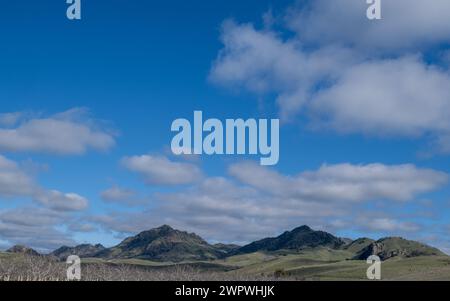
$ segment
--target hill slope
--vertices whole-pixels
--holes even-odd
[[[251,253],[261,251],[293,250],[300,250],[308,248],[324,247],[337,248],[345,244],[344,241],[326,232],[313,230],[307,226],[302,226],[290,231],[288,231],[277,237],[273,238],[267,238],[257,241],[238,249],[235,253]]]
[[[195,234],[175,230],[169,226],[166,225],[158,228],[143,232],[133,237],[127,238],[117,246],[103,251],[97,254],[96,257],[115,259],[128,259],[132,258],[143,259],[158,261],[166,261],[177,262],[189,260],[203,260],[214,259],[225,256],[224,252],[213,246],[208,244],[205,240]]]
[[[371,244],[375,242],[375,240],[368,238],[360,238],[356,240],[351,242],[350,244],[343,246],[343,249],[348,251],[354,254],[358,254],[364,249],[371,245]]]
[[[390,237],[388,238],[384,238],[370,244],[364,248],[356,254],[355,259],[362,260],[366,259],[372,255],[376,255],[380,257],[383,261],[395,257],[408,258],[412,257],[427,256],[442,256],[446,255],[437,249],[418,242],[412,241],[397,237]]]
[[[81,258],[86,258],[98,256],[96,255],[107,248],[100,244],[95,245],[85,244],[74,247],[70,247],[64,246],[50,253],[50,255],[56,257],[61,260],[65,260],[71,255],[76,255],[80,257]]]
[[[201,261],[228,258],[238,255],[250,255],[256,253],[265,254],[264,258],[274,258],[291,254],[298,254],[304,257],[313,254],[315,259],[319,254],[328,261],[339,261],[352,259],[357,260],[366,260],[369,256],[374,254],[385,260],[395,257],[404,258],[424,256],[446,256],[440,250],[416,242],[394,237],[381,239],[377,241],[367,238],[361,238],[354,241],[340,238],[323,231],[316,231],[306,226],[302,226],[273,238],[267,238],[254,242],[242,247],[222,244],[211,245],[196,234],[179,231],[165,225],[161,227],[143,232],[135,236],[127,238],[118,245],[107,249],[100,245],[81,245],[73,248],[63,247],[50,254],[63,260],[70,255],[77,255],[83,258],[96,258],[108,260],[144,260],[158,262],[168,262],[177,263],[185,261]],[[25,247],[16,247],[14,252],[27,252]],[[303,258],[302,261],[311,261],[311,258]]]
[[[10,253],[11,253],[27,255],[32,256],[41,256],[39,255],[41,254],[34,250],[34,249],[19,245],[17,245],[12,247],[5,252]]]

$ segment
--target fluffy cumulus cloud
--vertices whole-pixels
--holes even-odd
[[[332,1],[320,0],[303,1],[290,8],[286,18],[288,25],[303,41],[319,45],[333,43],[343,44],[365,50],[400,51],[421,49],[434,44],[448,41],[450,34],[450,25],[448,21],[450,17],[450,3],[445,0],[434,0],[428,1],[412,0],[382,1],[382,22],[373,22],[366,19],[367,1],[353,0],[338,0]]]
[[[285,28],[280,32],[269,28],[257,29],[251,24],[239,24],[231,20],[224,23],[221,40],[224,46],[213,65],[210,77],[217,84],[244,88],[258,94],[275,94],[281,117],[285,120],[292,120],[300,114],[308,117],[313,128],[328,127],[340,132],[352,132],[377,135],[431,137],[440,151],[446,152],[450,150],[450,124],[447,117],[450,113],[450,74],[446,64],[432,66],[422,58],[428,50],[448,41],[450,37],[450,2],[443,0],[433,0],[433,6],[427,2],[402,0],[383,3],[383,20],[379,22],[368,21],[365,13],[367,6],[364,1],[354,0],[320,1],[303,1],[290,8],[283,17]],[[281,33],[290,31],[294,34],[287,38]]]
[[[88,206],[88,200],[81,196],[75,193],[63,193],[59,191],[53,190],[47,191],[41,191],[36,193],[34,197],[38,202],[49,208],[59,211],[78,211],[86,209]]]
[[[55,190],[49,190],[42,187],[38,184],[33,176],[26,172],[25,168],[19,164],[0,155],[0,201],[13,203],[17,200],[23,201],[28,200],[32,204],[24,205],[18,205],[13,209],[0,209],[0,238],[8,245],[20,244],[36,248],[44,252],[52,250],[63,245],[71,244],[73,246],[74,242],[71,238],[71,234],[61,230],[64,225],[74,224],[73,218],[75,213],[85,210],[88,206],[88,200],[85,198],[75,193],[65,193]]]
[[[203,177],[201,170],[195,165],[191,163],[181,162],[174,162],[163,156],[144,155],[138,156],[126,157],[122,159],[122,165],[128,169],[141,175],[147,184],[170,185],[180,185],[193,183],[198,181]]]
[[[0,237],[6,245],[21,244],[45,251],[49,251],[62,245],[74,244],[70,233],[61,230],[65,226],[72,231],[87,231],[87,225],[73,221],[75,214],[88,208],[89,203],[86,198],[76,193],[68,193],[42,187],[35,178],[35,173],[43,167],[30,161],[18,163],[0,155],[0,198],[2,202],[31,202],[25,207],[19,205],[14,209],[0,211]],[[82,154],[91,149],[99,151],[109,150],[115,143],[114,134],[105,128],[102,123],[91,118],[88,111],[82,108],[76,108],[68,111],[45,117],[40,114],[25,112],[4,113],[0,114],[0,152],[30,152],[49,153],[61,155],[75,155]]]
[[[11,114],[2,114],[0,117],[0,126],[0,150],[14,152],[39,152],[66,155],[76,155],[85,153],[89,149],[104,151],[109,149],[115,144],[114,135],[110,132],[102,128],[98,122],[89,117],[88,110],[81,108],[76,108],[68,111],[45,117],[27,115],[27,117],[21,118],[22,115],[17,113]]]
[[[35,184],[32,178],[25,173],[20,168],[15,162],[8,159],[1,155],[0,156],[0,197],[11,197],[24,195],[28,195],[32,194],[35,188]]]
[[[48,208],[60,211],[79,211],[87,208],[89,202],[85,198],[75,193],[64,193],[54,190],[48,190],[41,187],[36,183],[35,179],[26,173],[17,163],[6,158],[0,155],[0,197],[7,198],[14,198],[21,197],[30,198]]]
[[[281,115],[285,118],[289,118],[292,112],[299,112],[311,97],[317,83],[336,80],[338,74],[349,64],[353,64],[358,60],[358,56],[351,50],[336,46],[325,47],[315,52],[304,52],[301,44],[295,40],[283,41],[275,32],[267,31],[259,31],[250,24],[239,25],[232,21],[226,21],[223,26],[222,39],[224,46],[212,68],[210,79],[215,83],[226,86],[242,87],[259,94],[270,92],[278,93],[277,102],[280,107]]]
[[[288,177],[252,163],[245,163],[231,166],[230,173],[242,182],[257,188],[267,193],[287,197],[300,197],[315,201],[341,201],[359,202],[380,199],[386,199],[398,201],[405,201],[413,199],[418,194],[428,192],[446,184],[449,176],[445,173],[429,169],[420,169],[412,165],[396,165],[390,166],[382,164],[356,165],[347,164],[329,165],[324,165],[316,171],[304,172],[296,176]]]
[[[38,225],[43,226],[48,226],[56,224],[62,220],[64,216],[62,214],[49,209],[33,207],[26,207],[22,208],[18,208],[11,210],[2,211],[0,214],[0,218],[3,223],[7,223],[25,227]]]
[[[44,208],[34,207],[26,207],[0,211],[0,236],[3,240],[7,241],[9,245],[14,244],[24,245],[33,247],[45,252],[51,251],[63,245],[73,245],[74,241],[70,239],[68,234],[58,230],[58,225],[70,219],[65,213],[59,212]]]
[[[450,112],[450,74],[436,67],[424,65],[417,57],[406,57],[399,59],[363,63],[354,67],[343,73],[334,86],[318,93],[312,105],[316,113],[326,116],[325,121],[332,127],[344,132],[363,132],[371,134],[401,135],[416,136],[432,133],[442,137],[450,133],[450,121],[448,117]]]

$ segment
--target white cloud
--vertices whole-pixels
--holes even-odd
[[[159,206],[155,206],[151,209],[140,212],[118,212],[102,216],[93,217],[92,220],[107,230],[122,233],[126,235],[133,234],[164,224],[169,224],[174,227],[185,230],[195,232],[207,239],[226,242],[246,242],[259,239],[269,234],[275,234],[280,231],[285,230],[300,223],[314,224],[336,215],[343,214],[342,210],[324,204],[307,202],[301,200],[277,198],[272,196],[268,197],[257,191],[240,186],[224,178],[209,178],[204,180],[196,186],[177,193],[170,193],[161,195],[157,198]]]
[[[0,150],[4,151],[19,152],[37,152],[52,153],[66,155],[76,155],[85,153],[89,149],[104,151],[110,149],[115,143],[114,137],[111,133],[100,128],[98,124],[88,116],[86,109],[76,108],[71,110],[64,112],[45,118],[34,117],[23,120],[15,127],[11,128],[0,128]]]
[[[226,21],[222,29],[222,41],[225,47],[220,53],[211,70],[210,79],[214,82],[221,85],[243,87],[258,94],[270,92],[278,93],[277,102],[279,104],[282,117],[288,118],[302,109],[311,96],[318,81],[334,81],[341,70],[359,60],[359,56],[352,51],[344,48],[331,46],[323,48],[315,52],[308,53],[302,49],[302,44],[295,40],[283,41],[276,33],[269,31],[258,31],[250,24],[239,25],[232,21]]]
[[[88,200],[81,196],[75,193],[64,193],[54,190],[48,191],[43,191],[35,193],[34,199],[48,208],[58,211],[78,211],[86,209],[88,206]]]
[[[0,155],[0,196],[2,202],[8,199],[21,198],[33,200],[35,202],[35,206],[24,207],[7,210],[0,210],[0,237],[10,245],[15,244],[21,244],[47,251],[74,242],[70,238],[70,234],[64,233],[56,228],[71,220],[69,212],[78,211],[86,209],[89,201],[75,193],[64,193],[53,190],[47,190],[41,187],[36,183],[35,179],[26,173],[17,163],[6,158]]]
[[[57,226],[71,218],[63,213],[43,208],[29,207],[0,211],[0,236],[9,246],[17,244],[24,245],[38,249],[44,252],[48,252],[63,245],[71,245],[74,243],[69,234],[57,230]]]
[[[450,121],[448,117],[450,112],[450,85],[450,74],[434,67],[424,65],[417,57],[407,57],[401,59],[380,61],[364,63],[351,68],[329,89],[319,92],[312,103],[312,110],[322,116],[319,121],[341,132],[361,132],[376,135],[388,135],[421,136],[430,133],[434,133],[440,137],[450,132]]]
[[[400,201],[405,201],[413,199],[419,194],[435,190],[448,182],[448,174],[430,169],[420,169],[411,164],[390,166],[381,164],[357,165],[346,164],[330,165],[324,165],[316,171],[304,172],[296,176],[284,176],[276,172],[252,163],[235,164],[230,167],[230,174],[242,182],[267,193],[284,197],[298,197],[313,201],[336,201],[359,202],[380,199],[386,199]]]
[[[0,212],[0,218],[1,222],[6,223],[13,225],[33,227],[34,226],[48,226],[56,224],[62,222],[65,217],[65,215],[55,211],[44,208],[28,207],[24,207],[22,208],[17,208]]]
[[[420,230],[419,226],[413,223],[399,221],[391,218],[377,218],[373,219],[358,221],[358,223],[370,231],[378,231],[390,233],[409,232],[414,232]]]
[[[0,196],[5,197],[10,197],[28,195],[32,194],[36,187],[33,179],[23,172],[16,163],[0,155]]]
[[[450,123],[448,117],[450,113],[450,75],[445,64],[439,67],[425,62],[418,53],[427,47],[450,39],[450,2],[443,0],[435,0],[437,7],[424,1],[389,1],[383,4],[384,18],[381,22],[368,21],[365,15],[366,5],[364,1],[328,1],[320,0],[311,2],[309,6],[300,3],[298,8],[292,8],[285,17],[298,35],[285,39],[282,34],[269,29],[258,30],[252,24],[237,24],[231,21],[225,22],[222,31],[222,41],[224,45],[212,67],[210,78],[217,84],[246,89],[259,95],[275,95],[281,118],[287,122],[302,114],[308,118],[313,128],[329,127],[339,132],[406,137],[430,138],[439,151],[450,152]],[[372,46],[376,48],[373,53],[365,48]]]
[[[450,2],[446,0],[406,0],[382,1],[382,21],[371,21],[366,18],[366,11],[368,7],[366,1],[356,0],[314,0],[298,2],[297,6],[291,7],[286,17],[289,27],[294,30],[302,41],[320,45],[332,43],[344,44],[352,47],[361,48],[365,51],[372,49],[386,51],[414,51],[436,43],[447,42],[450,35]]]
[[[15,125],[20,119],[22,117],[23,113],[21,112],[15,112],[11,113],[0,113],[0,126],[5,126],[7,127]]]
[[[126,157],[122,159],[122,163],[126,168],[139,174],[142,176],[146,183],[150,184],[173,185],[180,185],[193,183],[199,181],[203,176],[201,171],[195,164],[180,162],[174,162],[162,156],[143,155],[139,156]]]
[[[88,202],[85,198],[73,193],[64,193],[54,190],[48,190],[41,187],[36,183],[34,179],[27,174],[14,162],[0,155],[0,196],[8,198],[23,197],[28,197],[49,208],[60,211],[72,211],[83,210],[87,208]]]

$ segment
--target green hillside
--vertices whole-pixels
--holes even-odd
[[[158,228],[143,232],[133,237],[129,237],[117,246],[98,253],[95,257],[110,259],[145,259],[159,261],[179,262],[189,260],[206,260],[219,258],[224,256],[225,252],[209,244],[200,237],[195,234],[179,231],[165,225]]]
[[[384,238],[370,244],[364,248],[356,254],[355,259],[359,259],[362,260],[366,259],[371,255],[375,255],[379,256],[382,260],[386,260],[395,257],[400,257],[404,258],[424,256],[441,256],[446,255],[437,249],[418,242],[412,241],[397,237],[390,237],[388,238]]]
[[[273,238],[266,238],[252,243],[237,250],[236,253],[251,253],[259,251],[295,250],[300,250],[308,248],[321,247],[337,248],[345,244],[344,241],[326,232],[313,230],[307,226],[302,226],[290,231],[288,231],[277,237]]]

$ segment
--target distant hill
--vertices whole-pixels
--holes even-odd
[[[226,244],[218,243],[213,245],[216,249],[226,254],[230,253],[240,248],[241,246],[233,244]]]
[[[71,255],[76,255],[80,257],[81,258],[85,258],[96,257],[98,253],[105,250],[106,249],[103,245],[99,244],[95,245],[87,244],[83,244],[75,247],[70,247],[64,246],[50,253],[50,255],[56,257],[61,260],[65,260]]]
[[[221,259],[241,255],[256,253],[265,254],[271,258],[281,256],[279,251],[286,251],[290,254],[320,254],[332,261],[339,261],[347,259],[365,260],[371,255],[377,255],[383,260],[395,257],[446,256],[442,252],[435,248],[417,242],[395,237],[386,238],[375,241],[369,238],[362,238],[355,240],[340,238],[323,231],[316,231],[307,226],[302,226],[284,233],[277,237],[267,238],[254,242],[242,247],[230,244],[219,244],[211,245],[198,235],[173,229],[169,226],[165,225],[160,227],[139,233],[138,235],[127,238],[118,245],[111,248],[106,248],[101,245],[82,245],[74,247],[62,247],[49,254],[64,261],[69,255],[77,255],[83,258],[96,258],[108,260],[137,259],[166,262],[199,261]],[[31,254],[39,254],[35,251],[22,246],[17,246],[7,251],[9,252]]]
[[[323,231],[315,231],[307,226],[302,226],[290,231],[288,231],[277,237],[273,238],[266,238],[252,243],[236,250],[236,253],[251,253],[261,251],[293,250],[300,250],[308,248],[325,247],[338,248],[346,243],[343,240]]]
[[[352,243],[354,241],[352,239],[348,238],[341,238],[341,239],[344,243],[344,245],[348,245]]]
[[[8,253],[22,254],[26,255],[35,256],[41,256],[39,255],[41,254],[34,250],[34,249],[19,245],[16,245],[6,251]]]
[[[343,249],[347,250],[352,253],[354,254],[358,254],[363,250],[375,242],[373,239],[367,238],[360,238],[344,246]]]
[[[128,259],[132,258],[153,260],[160,261],[165,261],[178,262],[188,260],[203,260],[214,259],[225,256],[226,252],[215,247],[209,244],[196,234],[179,231],[172,228],[169,226],[165,225],[158,228],[143,232],[133,237],[127,238],[117,246],[103,251],[97,254],[96,257],[115,259]]]
[[[384,238],[370,244],[361,250],[357,253],[354,259],[365,260],[371,255],[375,255],[379,256],[382,260],[386,260],[395,257],[399,257],[406,258],[424,256],[439,256],[446,255],[437,249],[415,241],[412,241],[397,237],[390,237],[388,238]]]

